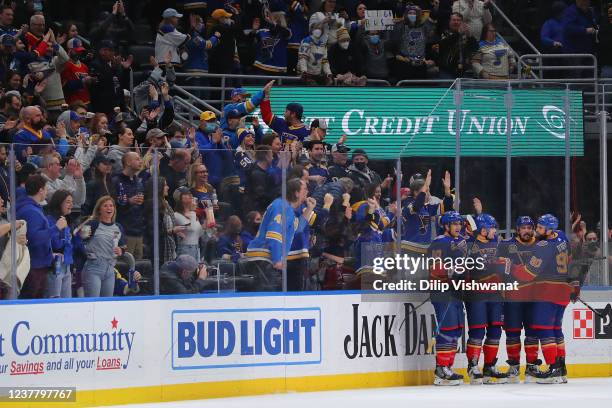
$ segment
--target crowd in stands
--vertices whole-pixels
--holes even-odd
[[[120,296],[152,292],[154,263],[159,263],[162,293],[191,293],[219,289],[219,280],[212,275],[230,277],[237,290],[280,290],[280,271],[286,266],[289,290],[336,288],[361,265],[360,243],[395,242],[396,212],[404,214],[401,241],[429,242],[436,233],[432,217],[453,205],[449,174],[444,175],[442,199],[430,194],[431,173],[406,179],[398,199],[394,177],[373,170],[366,150],[351,148],[346,136],[331,145],[325,141],[328,125],[322,118],[304,124],[305,111],[299,101],[272,109],[274,80],[252,95],[238,85],[220,114],[205,110],[196,124],[178,123],[170,93],[178,72],[288,74],[300,76],[305,84],[334,85],[364,85],[367,77],[390,80],[471,75],[482,78],[507,78],[514,71],[515,57],[492,23],[490,3],[477,0],[394,2],[279,1],[229,2],[182,2],[159,11],[161,19],[149,41],[154,51],[144,59],[129,52],[138,44],[139,31],[123,1],[110,2],[100,16],[87,27],[67,19],[58,20],[53,1],[31,0],[6,2],[0,9],[0,239],[0,299],[18,294],[20,298]],[[365,10],[393,10],[394,24],[379,32],[366,30]],[[565,49],[583,41],[554,31],[567,26],[548,24],[553,47]],[[564,22],[573,15],[587,25],[582,0],[566,10],[553,6]],[[580,38],[605,40],[609,26],[603,23],[593,32],[588,26]],[[12,260],[12,226],[16,231],[17,258]],[[147,73],[133,87],[129,83],[133,72]],[[258,107],[268,130],[251,113]],[[143,9],[131,3],[131,14]],[[10,193],[13,180],[17,189],[14,198]],[[6,273],[15,263],[17,275]],[[16,220],[10,219],[10,207],[16,211]]]

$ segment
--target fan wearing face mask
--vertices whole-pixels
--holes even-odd
[[[351,43],[351,39],[346,28],[342,27],[337,30],[336,36],[338,42],[330,47],[328,52],[330,67],[338,85],[357,86],[365,86],[367,79],[363,74],[362,62]]]
[[[357,40],[358,50],[358,54],[363,64],[363,73],[367,78],[380,79],[388,79],[389,75],[389,58],[393,56],[391,54],[387,49],[387,41],[384,41],[381,37],[381,33],[377,31],[370,31],[365,33]]]
[[[403,21],[396,23],[391,34],[391,47],[395,58],[391,67],[393,77],[399,80],[407,79],[434,77],[437,73],[437,68],[433,58],[432,46],[434,41],[435,29],[431,21],[423,16],[420,8],[413,5],[408,5],[405,10]]]
[[[298,61],[297,72],[305,83],[309,85],[330,85],[334,82],[328,59],[327,52],[327,40],[328,36],[325,30],[325,22],[326,18],[320,11],[312,15],[310,21],[310,35],[302,40],[298,55]]]

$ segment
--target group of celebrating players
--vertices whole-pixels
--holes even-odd
[[[552,214],[541,215],[535,223],[530,216],[519,216],[515,223],[516,233],[512,238],[503,241],[497,234],[497,222],[493,216],[482,212],[464,217],[456,211],[444,211],[444,207],[452,208],[449,172],[443,179],[445,194],[444,200],[433,200],[428,190],[431,177],[430,171],[426,177],[415,175],[410,180],[411,195],[402,206],[402,245],[417,243],[427,244],[428,257],[441,259],[484,258],[484,269],[472,268],[461,274],[437,262],[428,272],[428,279],[450,284],[452,280],[467,280],[471,282],[517,282],[518,290],[461,292],[457,290],[430,293],[437,321],[435,340],[436,367],[434,377],[434,385],[458,385],[464,382],[464,377],[452,370],[459,339],[465,323],[464,307],[468,325],[467,355],[469,380],[471,384],[491,384],[518,383],[520,371],[521,333],[525,330],[524,345],[526,358],[525,381],[546,384],[567,383],[567,375],[562,321],[566,306],[579,295],[580,274],[570,270],[569,257],[569,241],[563,232],[558,230],[558,219]],[[501,372],[496,367],[497,357],[502,330],[506,332],[507,372]],[[431,220],[436,213],[441,214],[439,224],[444,232],[431,240],[431,230],[436,226]],[[542,351],[547,368],[540,371],[539,346]],[[478,367],[481,351],[484,356],[483,370]]]

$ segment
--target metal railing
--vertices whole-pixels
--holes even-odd
[[[584,89],[585,100],[584,105],[587,110],[592,110],[596,115],[599,111],[600,105],[598,79],[598,69],[597,58],[591,54],[539,54],[526,54],[521,56],[519,60],[522,64],[529,67],[532,72],[538,70],[541,81],[560,82],[568,84],[581,85]],[[566,61],[578,60],[577,61],[591,60],[592,64],[586,65],[557,65],[545,64],[545,60],[554,63],[562,58]],[[579,74],[585,74],[590,76],[582,78],[568,78],[558,79],[562,76],[569,71],[578,71]],[[544,72],[554,72],[561,73],[561,75],[553,75],[553,78],[544,78]]]
[[[212,79],[220,79],[220,86],[207,86],[181,85],[180,88],[184,91],[195,91],[199,92],[218,91],[220,94],[220,99],[208,99],[208,103],[218,104],[222,107],[225,106],[227,93],[231,91],[234,86],[228,86],[229,79],[233,81],[232,85],[242,84],[251,85],[258,85],[271,80],[276,80],[278,85],[282,85],[288,83],[292,83],[298,85],[303,85],[302,77],[294,76],[272,75],[255,75],[233,74],[197,73],[184,72],[182,73],[176,73],[177,78],[193,79],[197,78]],[[371,85],[392,86],[389,81],[377,79],[367,79],[367,85]]]
[[[548,78],[542,79],[530,78],[503,80],[504,82],[519,83],[523,86],[541,86],[546,83],[554,83],[570,85],[583,90],[585,113],[585,119],[592,121],[597,119],[601,107],[611,111],[612,103],[612,78],[599,78],[597,72],[597,58],[590,54],[527,54],[520,57],[520,61],[531,69],[554,72],[570,69],[580,69],[592,71],[592,77],[586,78]],[[173,88],[176,118],[186,123],[197,120],[202,111],[209,110],[220,116],[222,111],[212,104],[224,102],[224,100],[201,99],[190,91],[203,89],[220,91],[224,93],[232,91],[230,87],[199,87],[175,85]],[[590,58],[594,65],[560,66],[539,66],[534,59],[541,61],[550,58],[558,58],[562,56]],[[455,81],[451,79],[410,79],[398,81],[394,86],[401,87],[419,86],[448,87]],[[278,79],[281,85],[281,80],[295,82],[299,82],[299,78],[282,76],[270,77],[265,76],[233,75],[235,77],[242,79],[246,82],[255,81],[262,79]],[[381,84],[385,86],[390,85],[388,81],[380,80],[368,80],[369,85]],[[189,77],[194,75],[187,73],[177,73],[177,76]],[[222,77],[222,74],[203,74],[212,77]],[[479,79],[468,79],[475,81],[487,81]],[[600,85],[609,85],[604,88]]]
[[[501,9],[496,3],[495,1],[491,1],[490,3],[497,13],[505,22],[525,43],[535,54],[542,54],[535,46],[522,32],[510,19]]]

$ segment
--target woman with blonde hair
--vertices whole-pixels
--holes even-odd
[[[92,214],[87,220],[76,229],[75,235],[81,239],[87,259],[81,273],[85,297],[106,297],[113,296],[115,280],[115,272],[116,258],[122,255],[125,247],[125,236],[122,226],[115,222],[116,214],[115,202],[111,196],[103,196],[97,201]]]
[[[218,210],[217,195],[215,188],[209,183],[208,178],[209,173],[207,168],[204,164],[196,163],[190,166],[188,177],[188,181],[191,192],[197,203],[196,209],[196,213],[201,222],[206,218],[206,210],[210,204],[213,210]]]

